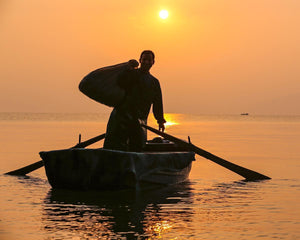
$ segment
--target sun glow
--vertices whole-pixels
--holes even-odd
[[[164,19],[168,18],[169,14],[167,10],[161,10],[159,13],[160,18]]]
[[[165,126],[169,126],[176,125],[179,123],[167,121],[165,124]]]
[[[177,125],[179,124],[177,120],[176,119],[176,114],[170,114],[166,113],[165,116],[166,121],[165,125],[166,127],[170,126]]]
[[[165,121],[166,119],[165,128],[168,129],[170,127],[177,126],[175,125],[180,125],[181,123],[182,118],[181,114],[167,113],[165,113],[164,115]],[[151,125],[156,125],[157,123],[157,121],[151,113],[152,116],[149,120],[148,124]]]

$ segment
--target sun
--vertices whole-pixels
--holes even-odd
[[[160,18],[164,19],[168,18],[169,14],[167,10],[161,10],[159,13]]]

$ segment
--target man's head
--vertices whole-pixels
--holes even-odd
[[[139,61],[141,65],[140,64],[140,69],[144,72],[149,72],[150,68],[151,68],[155,61],[155,57],[154,53],[150,50],[145,50],[141,53]]]

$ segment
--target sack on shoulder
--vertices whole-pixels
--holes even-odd
[[[79,90],[84,94],[90,98],[98,102],[106,105],[110,107],[114,107],[118,105],[123,99],[125,95],[125,91],[118,86],[117,82],[118,76],[128,68],[128,62],[118,64],[106,67],[100,68],[94,71],[93,71],[83,78],[79,85]]]

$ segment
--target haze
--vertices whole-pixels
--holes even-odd
[[[161,82],[165,112],[203,114],[239,114],[244,111],[253,114],[300,114],[299,104],[300,100],[300,51],[299,47],[300,37],[300,1],[296,0],[186,0],[145,1],[57,0],[48,1],[34,0],[0,0],[0,82],[1,86],[0,105],[0,112],[102,112],[111,109],[88,98],[78,91],[78,83],[88,73],[97,68],[123,62],[133,58],[138,59],[141,51],[145,49],[152,49],[156,55],[156,62],[151,71]],[[162,9],[169,10],[169,17],[164,20],[159,18],[158,13]]]

